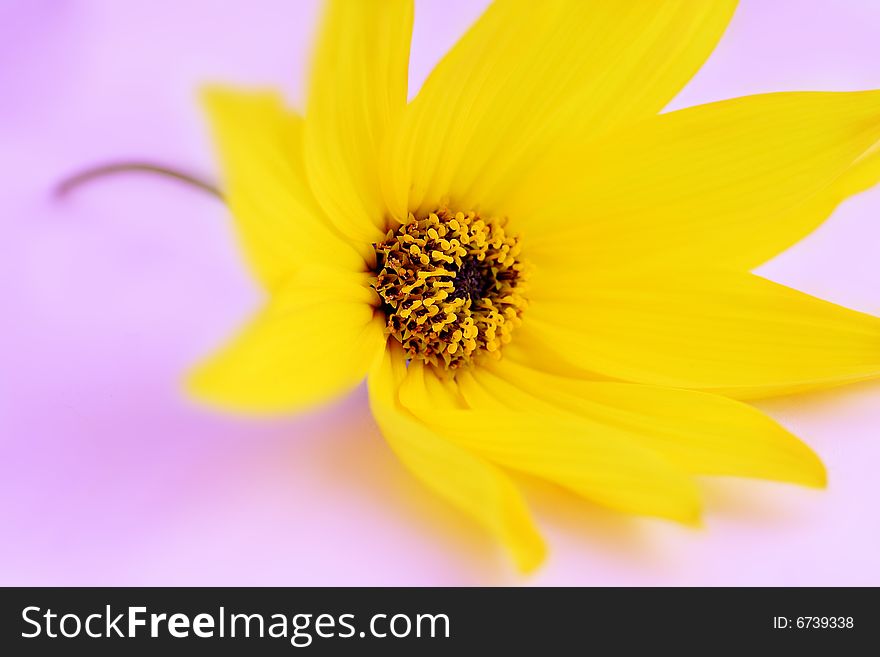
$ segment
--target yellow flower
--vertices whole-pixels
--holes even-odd
[[[803,391],[880,376],[880,320],[822,301],[755,276],[749,271],[814,230],[840,201],[880,179],[880,92],[765,94],[657,114],[708,57],[734,11],[732,0],[640,2],[497,0],[437,66],[415,98],[407,104],[407,71],[413,11],[409,0],[330,1],[317,47],[304,118],[286,110],[276,94],[213,89],[205,97],[222,159],[228,199],[247,258],[269,297],[265,307],[229,345],[193,373],[189,389],[199,398],[242,412],[282,412],[305,408],[341,395],[367,377],[372,412],[396,455],[425,484],[480,522],[507,547],[521,570],[533,569],[546,549],[510,473],[541,477],[613,510],[694,523],[701,509],[694,475],[729,475],[824,486],[825,470],[810,448],[742,400]]]

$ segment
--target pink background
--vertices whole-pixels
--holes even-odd
[[[369,417],[363,389],[336,406],[303,417],[265,422],[227,418],[191,406],[178,395],[181,371],[219,342],[260,303],[259,293],[239,261],[226,212],[215,200],[165,181],[135,176],[98,182],[60,204],[48,199],[50,184],[77,167],[119,157],[146,157],[214,173],[214,162],[192,92],[203,81],[282,86],[297,105],[317,3],[262,0],[117,2],[110,0],[4,0],[0,6],[0,517],[0,584],[380,584],[700,585],[705,584],[880,584],[880,439],[880,383],[761,405],[817,449],[828,465],[831,486],[824,492],[742,481],[706,481],[707,511],[704,530],[619,517],[533,485],[530,498],[553,551],[544,569],[527,579],[514,574],[496,547],[472,525],[422,489],[395,460]],[[873,0],[747,0],[709,63],[675,102],[676,107],[748,93],[797,89],[854,89],[880,87],[880,3]],[[816,234],[762,269],[764,275],[829,299],[880,315],[880,188],[847,202]],[[412,69],[413,86],[481,9],[483,2],[432,0],[418,2]]]

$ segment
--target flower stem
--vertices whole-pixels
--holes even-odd
[[[153,174],[173,179],[203,191],[222,200],[224,196],[216,186],[208,182],[188,173],[153,163],[137,161],[124,161],[94,166],[78,172],[64,179],[56,187],[53,194],[58,198],[63,197],[83,185],[97,179],[122,173],[140,172]]]

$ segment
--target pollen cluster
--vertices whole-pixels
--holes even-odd
[[[382,300],[387,319],[387,332],[401,343],[409,359],[420,359],[439,368],[456,369],[469,363],[480,353],[498,355],[502,346],[510,341],[512,332],[520,323],[526,301],[522,294],[524,277],[518,238],[505,234],[503,219],[481,218],[476,212],[451,212],[447,209],[440,209],[420,219],[410,214],[407,222],[395,230],[390,230],[383,241],[374,245],[377,257],[377,275],[374,286]]]

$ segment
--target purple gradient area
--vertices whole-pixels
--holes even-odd
[[[181,372],[223,340],[261,301],[240,261],[225,210],[215,200],[167,181],[129,175],[96,183],[59,203],[49,197],[53,182],[86,164],[127,157],[166,161],[213,175],[216,167],[194,96],[199,83],[212,81],[280,87],[298,105],[317,12],[316,2],[201,0],[124,3],[107,0],[7,0],[0,5],[0,297],[0,584],[265,584],[532,584],[551,585],[880,584],[880,479],[873,470],[880,461],[880,385],[869,384],[761,405],[818,450],[829,467],[830,488],[822,492],[755,482],[707,480],[706,529],[690,530],[659,522],[618,517],[531,482],[526,485],[553,552],[544,569],[527,579],[514,575],[495,546],[470,523],[421,488],[390,454],[369,414],[362,389],[337,405],[300,418],[263,421],[230,418],[194,407],[179,395]],[[795,89],[880,88],[880,3],[870,1],[747,0],[742,5],[720,47],[673,107],[755,92]],[[880,188],[849,201],[815,234],[761,270],[768,277],[852,307],[880,315]],[[414,88],[481,9],[482,2],[419,1],[411,71]]]

